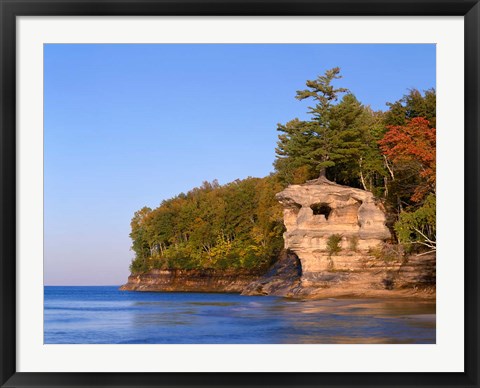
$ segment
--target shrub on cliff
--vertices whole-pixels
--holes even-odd
[[[327,243],[327,250],[330,256],[333,255],[337,254],[341,251],[341,247],[340,244],[342,240],[342,236],[339,234],[333,234],[328,238]]]

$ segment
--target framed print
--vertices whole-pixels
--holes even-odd
[[[147,2],[21,1],[2,1],[2,84],[1,387],[58,386],[449,386],[478,387],[478,66],[479,2],[228,2]]]

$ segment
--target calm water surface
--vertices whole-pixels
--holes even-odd
[[[435,343],[435,303],[404,300],[352,299],[296,300],[265,296],[242,296],[235,294],[177,293],[150,293],[118,291],[117,287],[53,287],[45,287],[44,318],[44,342],[48,344],[189,344],[200,343],[204,344],[329,343]]]

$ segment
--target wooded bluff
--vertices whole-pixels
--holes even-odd
[[[310,99],[309,120],[294,119],[276,128],[280,133],[276,149],[275,172],[264,178],[248,178],[221,185],[217,181],[204,182],[201,186],[164,201],[155,209],[144,207],[136,212],[131,222],[132,249],[135,255],[130,268],[133,275],[145,274],[149,271],[174,270],[238,271],[238,273],[263,274],[276,262],[285,244],[283,237],[285,230],[282,207],[274,196],[290,185],[304,183],[320,176],[337,183],[371,192],[386,211],[386,225],[391,233],[391,238],[379,247],[379,258],[396,248],[404,257],[436,251],[435,209],[436,159],[436,97],[434,88],[422,93],[414,89],[394,103],[387,103],[388,111],[375,111],[358,101],[351,91],[333,85],[340,78],[340,69],[334,68],[313,80],[307,81],[305,90],[297,91],[296,99]],[[335,248],[334,237],[331,245]]]

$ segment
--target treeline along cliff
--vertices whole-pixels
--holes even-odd
[[[144,208],[136,212],[131,223],[132,248],[136,256],[131,265],[132,273],[144,272],[151,269],[229,269],[265,271],[273,262],[283,246],[282,233],[283,233],[282,208],[275,198],[275,194],[283,189],[276,177],[266,178],[251,178],[240,180],[221,186],[215,181],[211,183],[206,182],[200,187],[163,202],[155,209]]]
[[[130,267],[131,275],[125,289],[184,290],[274,293],[274,289],[283,289],[282,294],[302,294],[308,279],[325,279],[309,284],[310,289],[326,289],[340,283],[356,288],[360,284],[391,290],[399,287],[434,288],[435,279],[436,219],[435,211],[436,165],[436,97],[434,89],[424,91],[410,90],[398,102],[386,103],[387,111],[374,111],[367,105],[359,101],[351,91],[338,85],[341,71],[335,67],[315,79],[306,82],[306,89],[297,91],[296,99],[310,101],[309,120],[294,119],[277,127],[279,133],[273,174],[263,178],[248,178],[221,185],[213,181],[164,201],[155,209],[144,207],[136,212],[131,223],[132,249],[135,255]],[[362,271],[370,276],[356,283],[351,280]],[[369,239],[367,231],[375,229],[375,239]],[[297,252],[309,252],[307,262]],[[275,287],[267,287],[280,278],[284,279]],[[292,199],[298,197],[304,201],[303,207]],[[322,237],[316,240],[308,237],[310,233]],[[305,264],[314,271],[305,271]],[[302,233],[305,239],[294,237]]]

